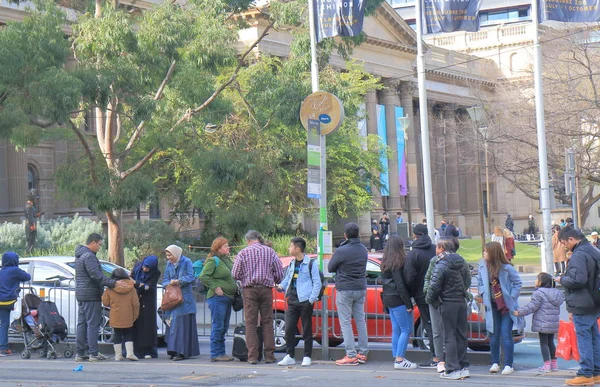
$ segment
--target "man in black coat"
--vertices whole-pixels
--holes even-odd
[[[430,350],[432,359],[435,355],[429,310],[428,304],[425,301],[425,296],[423,290],[425,276],[428,269],[431,258],[436,255],[436,249],[428,234],[427,226],[423,224],[417,224],[413,230],[413,237],[414,241],[411,250],[407,255],[404,271],[408,288],[418,307],[421,315],[421,323],[425,329],[430,343]],[[418,365],[422,368],[436,368],[438,363],[433,360]]]
[[[596,285],[597,263],[600,258],[600,252],[592,246],[580,231],[568,226],[559,231],[558,239],[566,248],[573,252],[569,261],[566,273],[561,277],[554,278],[565,288],[565,299],[568,312],[572,313],[572,318],[575,328],[580,355],[580,367],[575,378],[566,380],[566,384],[571,386],[586,385],[591,385],[595,383],[600,383],[600,378],[597,373],[600,366],[600,334],[597,322],[600,309],[591,292],[599,292]]]
[[[101,247],[104,238],[95,232],[89,235],[85,246],[77,245],[75,253],[75,279],[76,283],[75,294],[78,305],[78,313],[76,337],[76,356],[75,361],[79,362],[84,360],[97,361],[106,360],[105,356],[98,351],[98,345],[97,341],[102,320],[102,307],[101,298],[105,287],[113,288],[118,285],[125,286],[123,282],[106,277],[103,273],[96,254]],[[85,354],[86,348],[89,352],[89,356]]]
[[[456,238],[460,235],[455,225],[455,221],[450,219],[449,223],[446,228],[443,236],[446,238]]]

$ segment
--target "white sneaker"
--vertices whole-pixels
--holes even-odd
[[[309,366],[312,364],[312,361],[310,357],[303,357],[303,359],[301,365],[302,366],[304,367]]]
[[[470,377],[470,373],[469,369],[465,367],[466,368],[461,369],[460,372],[461,376],[464,378],[468,378]]]
[[[498,373],[500,370],[499,364],[495,363],[493,364],[492,365],[489,370],[490,373]]]
[[[514,372],[514,368],[510,366],[505,366],[505,367],[501,373],[503,375],[509,375],[513,373]]]
[[[397,361],[394,362],[394,369],[400,370],[411,369],[415,369],[417,368],[417,364],[411,362],[406,359],[403,359],[403,360],[399,362]]]
[[[445,362],[438,362],[437,367],[437,373],[440,373],[445,372]]]
[[[291,357],[288,355],[287,355],[277,364],[280,366],[284,366],[295,365],[296,363],[295,359]]]

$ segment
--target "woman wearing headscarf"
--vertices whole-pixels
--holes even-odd
[[[170,245],[165,250],[167,262],[162,284],[164,288],[168,285],[179,286],[183,297],[183,303],[165,312],[166,326],[165,340],[167,343],[167,351],[169,358],[175,361],[179,361],[200,354],[197,331],[196,316],[196,305],[194,296],[192,290],[192,285],[194,281],[193,269],[193,265],[190,259],[182,255],[182,248],[175,245]]]
[[[212,362],[218,362],[233,361],[234,358],[226,355],[225,344],[225,336],[229,328],[232,305],[233,298],[237,290],[237,286],[231,274],[231,270],[233,265],[233,261],[229,254],[230,251],[227,239],[219,237],[213,241],[210,252],[205,261],[204,267],[199,278],[205,285],[208,289],[207,296],[207,302],[211,313],[212,325],[211,333],[210,354]]]
[[[134,324],[134,349],[135,355],[139,358],[157,358],[157,323],[156,319],[157,301],[157,284],[161,273],[158,267],[158,257],[153,255],[145,258],[134,266],[132,273],[132,279],[135,280],[135,287],[138,296],[140,307],[139,317]]]
[[[0,357],[9,356],[13,354],[9,348],[8,337],[8,331],[10,323],[10,315],[18,298],[20,290],[19,284],[22,282],[32,280],[29,274],[18,267],[19,261],[19,256],[14,252],[5,252],[2,257],[2,267],[0,270]]]

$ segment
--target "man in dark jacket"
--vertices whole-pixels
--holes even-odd
[[[463,258],[455,252],[447,255],[437,263],[433,270],[433,272],[427,293],[426,300],[429,304],[441,303],[441,313],[443,324],[445,351],[445,372],[440,375],[440,378],[458,380],[470,376],[468,369],[467,352],[467,290],[471,280],[469,271],[464,269],[468,267]]]
[[[368,351],[368,341],[364,309],[366,294],[366,266],[368,259],[367,249],[361,243],[359,237],[359,226],[355,223],[348,223],[345,227],[345,234],[346,241],[336,250],[328,264],[328,271],[336,274],[335,279],[336,293],[336,305],[345,346],[346,356],[342,359],[335,361],[338,366],[362,364],[366,363]],[[358,353],[356,350],[351,318],[354,318],[358,336]]]
[[[443,235],[444,237],[449,238],[456,238],[460,235],[455,225],[455,221],[454,220],[450,220],[448,225],[447,226]]]
[[[20,282],[29,281],[32,276],[18,267],[19,257],[15,252],[5,252],[2,257],[2,267],[0,271],[0,357],[9,356],[13,354],[9,348],[8,337],[8,331],[10,324],[10,315],[18,298]]]
[[[512,232],[514,232],[514,221],[509,213],[505,222],[505,227],[511,231]]]
[[[413,230],[413,237],[414,241],[411,250],[407,255],[404,271],[408,288],[418,307],[421,315],[421,322],[427,333],[429,340],[432,359],[435,357],[435,353],[428,305],[425,301],[425,296],[423,290],[425,276],[429,266],[430,261],[436,254],[436,249],[428,234],[427,226],[423,224],[417,224]],[[418,365],[422,368],[436,368],[438,363],[432,360]]]
[[[78,318],[76,336],[76,356],[75,361],[80,362],[85,360],[96,361],[106,360],[105,356],[98,352],[98,345],[97,341],[102,320],[102,307],[101,298],[105,287],[114,288],[120,282],[105,276],[102,272],[99,260],[96,256],[103,242],[103,237],[96,233],[91,233],[88,238],[85,246],[77,245],[75,253],[75,277],[76,285],[75,294],[78,305]],[[89,357],[86,353],[86,348],[89,352]]]
[[[590,385],[600,382],[600,333],[598,327],[597,320],[600,308],[595,302],[591,292],[598,292],[595,281],[597,266],[596,260],[600,260],[600,252],[592,246],[579,230],[567,226],[559,232],[558,239],[565,247],[573,253],[569,261],[566,272],[563,276],[555,278],[565,289],[565,298],[568,312],[572,313],[572,318],[574,322],[580,356],[580,367],[575,378],[566,380],[566,384],[571,386]]]

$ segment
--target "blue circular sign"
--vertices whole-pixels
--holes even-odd
[[[331,117],[329,115],[325,114],[321,114],[320,116],[319,114],[319,121],[324,124],[329,124],[331,121]]]

